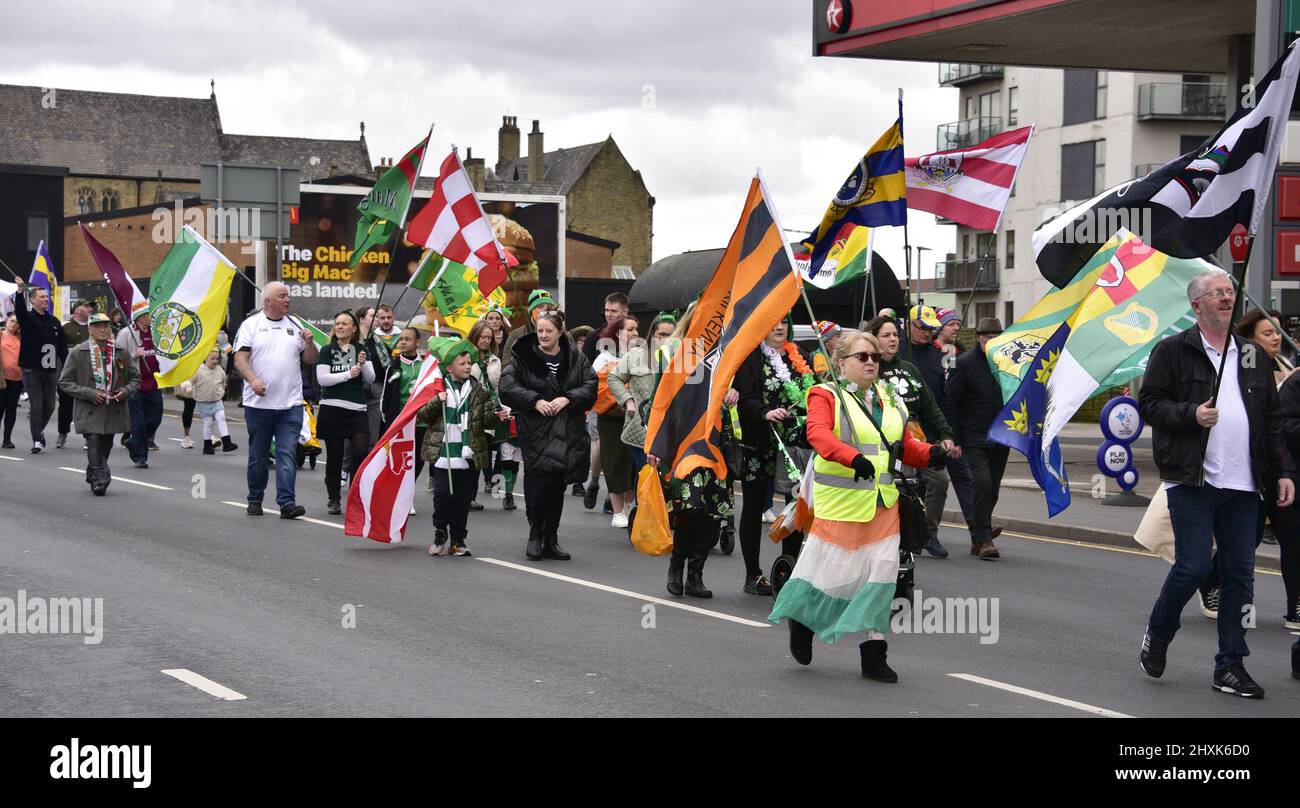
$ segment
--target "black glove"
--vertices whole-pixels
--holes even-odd
[[[929,463],[929,468],[937,470],[941,470],[945,468],[949,456],[947,451],[938,445],[933,445],[930,450]]]
[[[855,482],[861,480],[867,480],[874,479],[875,475],[875,468],[871,461],[864,456],[860,454],[853,459],[852,466],[855,473],[854,478]]]

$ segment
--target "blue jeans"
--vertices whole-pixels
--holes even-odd
[[[127,446],[131,460],[135,463],[148,462],[149,442],[161,423],[163,416],[163,397],[160,390],[155,389],[147,392],[139,392],[129,397],[128,402],[131,430]]]
[[[301,406],[280,410],[245,406],[243,412],[249,435],[249,450],[247,474],[249,502],[262,502],[268,480],[268,455],[273,437],[276,444],[276,467],[277,505],[282,508],[295,503],[296,453],[305,410]]]
[[[1246,607],[1253,605],[1253,572],[1255,557],[1255,533],[1260,501],[1257,493],[1220,489],[1207,484],[1200,487],[1181,485],[1169,488],[1167,497],[1175,541],[1175,558],[1149,619],[1148,629],[1154,641],[1169,643],[1180,626],[1180,614],[1211,570],[1211,539],[1216,540],[1222,577],[1218,615],[1219,653],[1215,656],[1216,670],[1240,664],[1249,653],[1245,640]]]

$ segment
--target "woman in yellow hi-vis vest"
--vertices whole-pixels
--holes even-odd
[[[841,394],[833,384],[818,384],[808,395],[807,438],[814,451],[812,490],[813,522],[791,576],[780,591],[769,620],[789,619],[791,655],[803,666],[811,663],[813,633],[832,644],[845,634],[865,631],[868,639],[860,645],[863,677],[896,683],[898,676],[887,664],[884,634],[888,629],[899,564],[900,523],[897,490],[892,477],[891,446],[902,453],[903,462],[914,467],[942,467],[947,457],[943,449],[915,439],[904,429],[908,414],[900,399],[878,380],[880,345],[869,333],[846,333],[832,357],[845,386]]]

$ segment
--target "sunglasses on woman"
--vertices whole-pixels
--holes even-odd
[[[879,364],[881,360],[881,353],[862,351],[861,352],[851,353],[846,356],[854,358],[860,362],[865,364],[869,361]]]

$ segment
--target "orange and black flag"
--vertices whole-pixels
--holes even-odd
[[[799,296],[798,277],[773,208],[760,176],[751,182],[743,213],[715,273],[702,293],[676,355],[660,379],[652,405],[645,446],[647,452],[670,464],[673,476],[681,480],[696,469],[709,468],[720,478],[728,473],[719,444],[723,399],[740,364],[755,350],[771,329],[791,311]]]

